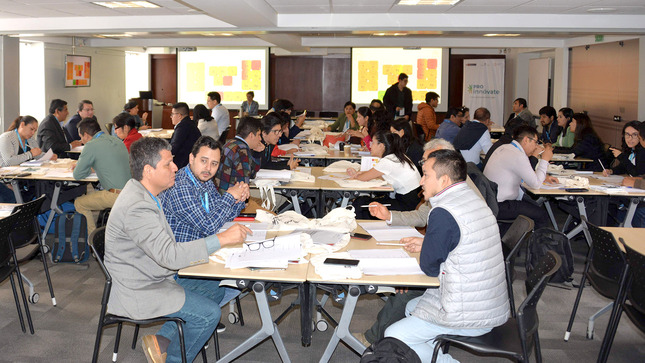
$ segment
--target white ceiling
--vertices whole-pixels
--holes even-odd
[[[42,34],[60,39],[69,39],[73,36],[84,38],[87,45],[116,47],[145,46],[182,46],[191,45],[206,46],[269,46],[282,48],[292,52],[306,52],[312,47],[343,47],[359,45],[429,45],[484,47],[506,44],[510,47],[537,46],[563,46],[582,41],[595,34],[605,34],[607,39],[645,36],[645,0],[463,0],[454,6],[398,6],[396,0],[150,0],[161,7],[156,9],[109,9],[93,4],[88,0],[0,0],[0,34]],[[520,33],[521,37],[501,39],[481,37],[485,33]],[[117,39],[96,38],[96,34],[118,34],[127,33],[131,36]],[[612,8],[609,12],[595,14],[589,9]],[[373,35],[384,31],[391,33],[385,36]],[[222,36],[223,31],[234,36]]]

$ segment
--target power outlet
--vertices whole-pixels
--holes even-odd
[[[621,116],[617,115],[615,115],[614,117],[613,115],[613,120],[616,122],[621,122],[622,120]]]

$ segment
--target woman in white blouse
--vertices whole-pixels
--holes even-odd
[[[202,135],[203,136],[209,136],[216,140],[218,140],[220,136],[217,122],[213,118],[210,111],[203,104],[199,104],[194,107],[193,112],[193,120],[196,124]]]
[[[33,116],[22,116],[15,119],[6,132],[0,135],[0,158],[2,167],[18,165],[33,158],[39,158],[42,152],[33,136],[36,132],[38,128],[38,122]]]
[[[388,209],[398,211],[407,211],[414,210],[420,201],[419,193],[421,189],[420,184],[420,175],[417,168],[405,153],[405,148],[401,139],[398,135],[385,131],[378,131],[374,136],[371,145],[371,155],[382,158],[370,170],[358,172],[351,168],[347,169],[347,174],[354,179],[366,181],[378,178],[382,178],[393,186],[394,192],[390,196],[376,199],[369,196],[363,196],[356,199],[353,203],[356,210],[357,218],[369,219],[371,217],[367,208],[361,206],[377,201],[383,204],[392,204]]]

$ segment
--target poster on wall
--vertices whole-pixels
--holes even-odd
[[[477,108],[484,107],[490,111],[491,115],[491,120],[498,125],[503,125],[505,119],[503,114],[504,106],[504,85],[505,63],[504,59],[464,59],[463,86],[463,104],[470,109],[471,116]]]
[[[89,87],[91,84],[91,56],[70,55],[66,55],[65,66],[66,73],[65,80],[65,87]]]

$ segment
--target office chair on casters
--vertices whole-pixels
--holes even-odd
[[[515,277],[514,265],[515,267],[515,259],[526,237],[534,228],[534,221],[531,219],[523,215],[519,215],[513,222],[510,227],[501,239],[503,245],[508,252],[505,255],[505,266],[508,294],[512,317],[515,317],[515,305],[512,284]]]
[[[487,355],[502,356],[522,362],[528,362],[532,344],[535,351],[537,363],[542,361],[538,332],[539,322],[536,307],[550,276],[560,268],[561,262],[560,256],[553,251],[548,251],[546,255],[542,256],[534,269],[527,277],[526,286],[531,288],[527,297],[518,308],[515,318],[511,317],[505,324],[492,329],[489,333],[476,337],[468,337],[452,335],[440,335],[435,338],[435,345],[432,363],[436,362],[439,349],[445,346],[447,351],[447,347],[451,344],[464,347],[468,350]]]

